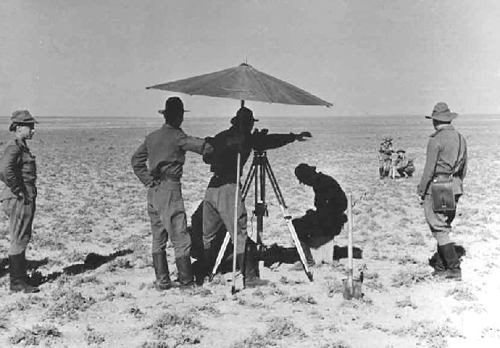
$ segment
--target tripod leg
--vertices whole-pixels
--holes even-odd
[[[267,173],[269,177],[277,198],[285,220],[297,250],[301,261],[305,271],[306,275],[311,282],[313,281],[313,276],[309,269],[307,265],[307,261],[301,244],[298,238],[297,234],[293,225],[291,217],[287,210],[283,196],[281,191],[279,187],[275,176],[272,170],[268,161],[267,160],[265,167]]]
[[[305,272],[308,278],[312,283],[313,279],[313,275],[309,269],[307,265],[307,261],[299,239],[298,238],[297,234],[293,225],[291,217],[288,213],[287,209],[280,202],[280,207],[282,211],[283,215],[288,227],[293,240],[297,250]]]
[[[210,276],[210,281],[212,281],[217,271],[217,270],[221,263],[227,247],[230,240],[230,236],[229,232],[227,232],[224,239],[223,243],[220,249],[214,266],[212,272]]]

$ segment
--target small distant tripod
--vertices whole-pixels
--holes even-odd
[[[266,200],[266,174],[276,195],[286,223],[297,250],[305,272],[309,280],[313,282],[313,276],[308,267],[304,253],[292,222],[292,218],[288,212],[286,204],[278,184],[267,157],[266,151],[260,150],[254,150],[254,155],[252,163],[242,189],[242,194],[243,200],[245,200],[253,180],[255,185],[255,208],[254,213],[257,217],[257,233],[256,242],[262,249],[263,218],[268,215]],[[225,251],[230,240],[230,233],[227,232],[214,266],[211,277],[215,275],[218,267],[222,261]]]

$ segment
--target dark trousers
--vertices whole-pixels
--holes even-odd
[[[334,215],[327,219],[321,216],[315,211],[310,211],[303,216],[292,220],[295,230],[300,241],[309,244],[317,237],[334,237],[340,233],[343,225],[347,220],[345,214],[341,213]]]

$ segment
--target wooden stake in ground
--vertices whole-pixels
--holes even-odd
[[[353,239],[352,235],[353,233],[352,210],[352,194],[350,191],[347,196],[348,204],[348,290],[351,295],[353,292]]]

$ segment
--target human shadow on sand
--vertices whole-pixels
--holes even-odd
[[[63,275],[71,275],[69,276],[77,275],[83,273],[87,271],[96,269],[102,265],[111,261],[117,258],[134,252],[130,249],[124,249],[126,250],[121,250],[106,256],[101,255],[94,253],[89,253],[86,257],[83,263],[79,263],[75,264],[65,267],[62,271],[58,272],[54,272],[43,276],[40,272],[36,271],[32,274],[31,279],[31,283],[36,286],[52,281]]]

